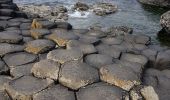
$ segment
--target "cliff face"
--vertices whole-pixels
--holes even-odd
[[[170,0],[140,0],[138,1],[144,4],[152,5],[157,6],[170,8]]]

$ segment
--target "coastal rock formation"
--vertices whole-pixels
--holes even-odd
[[[141,3],[155,6],[166,7],[170,8],[170,1],[168,0],[139,0],[140,3],[141,1]]]
[[[86,4],[81,2],[77,2],[74,6],[73,8],[74,10],[83,11],[87,11],[90,7]]]
[[[165,13],[161,16],[161,18],[160,22],[163,28],[164,30],[165,28],[165,30],[169,35],[170,33],[170,11],[169,11]]]

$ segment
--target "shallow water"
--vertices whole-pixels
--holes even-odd
[[[83,17],[78,17],[80,14],[76,12],[77,13],[72,14],[68,21],[69,22],[75,27],[73,28],[87,28],[90,26],[95,25],[99,25],[104,27],[108,27],[113,25],[118,26],[124,25],[127,26],[134,28],[134,32],[135,34],[139,34],[143,33],[148,35],[152,37],[155,42],[157,42],[156,39],[156,34],[161,28],[159,22],[161,14],[162,14],[167,10],[165,10],[161,8],[150,7],[142,5],[136,0],[82,0],[84,2],[91,4],[103,1],[113,3],[119,6],[117,7],[119,8],[117,12],[111,15],[102,17],[94,15],[95,14],[89,13],[88,12],[87,18]],[[77,0],[15,0],[13,1],[19,4],[42,4],[53,5],[60,4],[58,5],[72,6],[75,2],[79,1]]]

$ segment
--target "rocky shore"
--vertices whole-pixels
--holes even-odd
[[[41,18],[29,18],[10,0],[0,0],[0,96],[1,100],[107,100],[169,100],[170,95],[170,58],[169,60],[170,52],[170,48],[152,44],[150,37],[142,34],[134,35],[133,33],[133,29],[123,26],[115,27],[105,30],[99,28],[81,29],[74,29],[74,26],[66,22],[56,21],[55,23]]]

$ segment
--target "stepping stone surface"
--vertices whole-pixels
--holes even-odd
[[[51,32],[47,29],[32,29],[31,32],[31,36],[35,38],[36,39],[43,38],[44,35],[49,35]]]
[[[5,33],[1,32],[0,35],[0,43],[18,43],[23,39],[22,36],[14,33],[13,34],[11,33],[7,33],[3,32]]]
[[[52,86],[42,91],[37,94],[36,93],[33,97],[33,100],[75,100],[74,92],[68,90],[67,88],[60,85],[54,85],[56,86]]]
[[[59,82],[65,86],[66,86],[74,90],[76,90],[89,84],[91,84],[100,80],[99,79],[98,71],[90,66],[84,63],[76,61],[70,61],[72,62],[68,62],[63,65],[62,65],[59,76]]]
[[[0,90],[5,90],[5,84],[6,84],[12,80],[12,78],[8,76],[2,75],[0,77]]]
[[[0,91],[0,96],[1,100],[11,100],[7,93],[4,91]]]
[[[0,74],[6,73],[10,70],[9,69],[4,62],[0,60]]]
[[[37,40],[31,41],[26,44],[25,52],[26,51],[30,53],[36,54],[43,53],[50,50],[51,49],[55,47],[55,43],[49,40],[43,39],[39,39]]]

